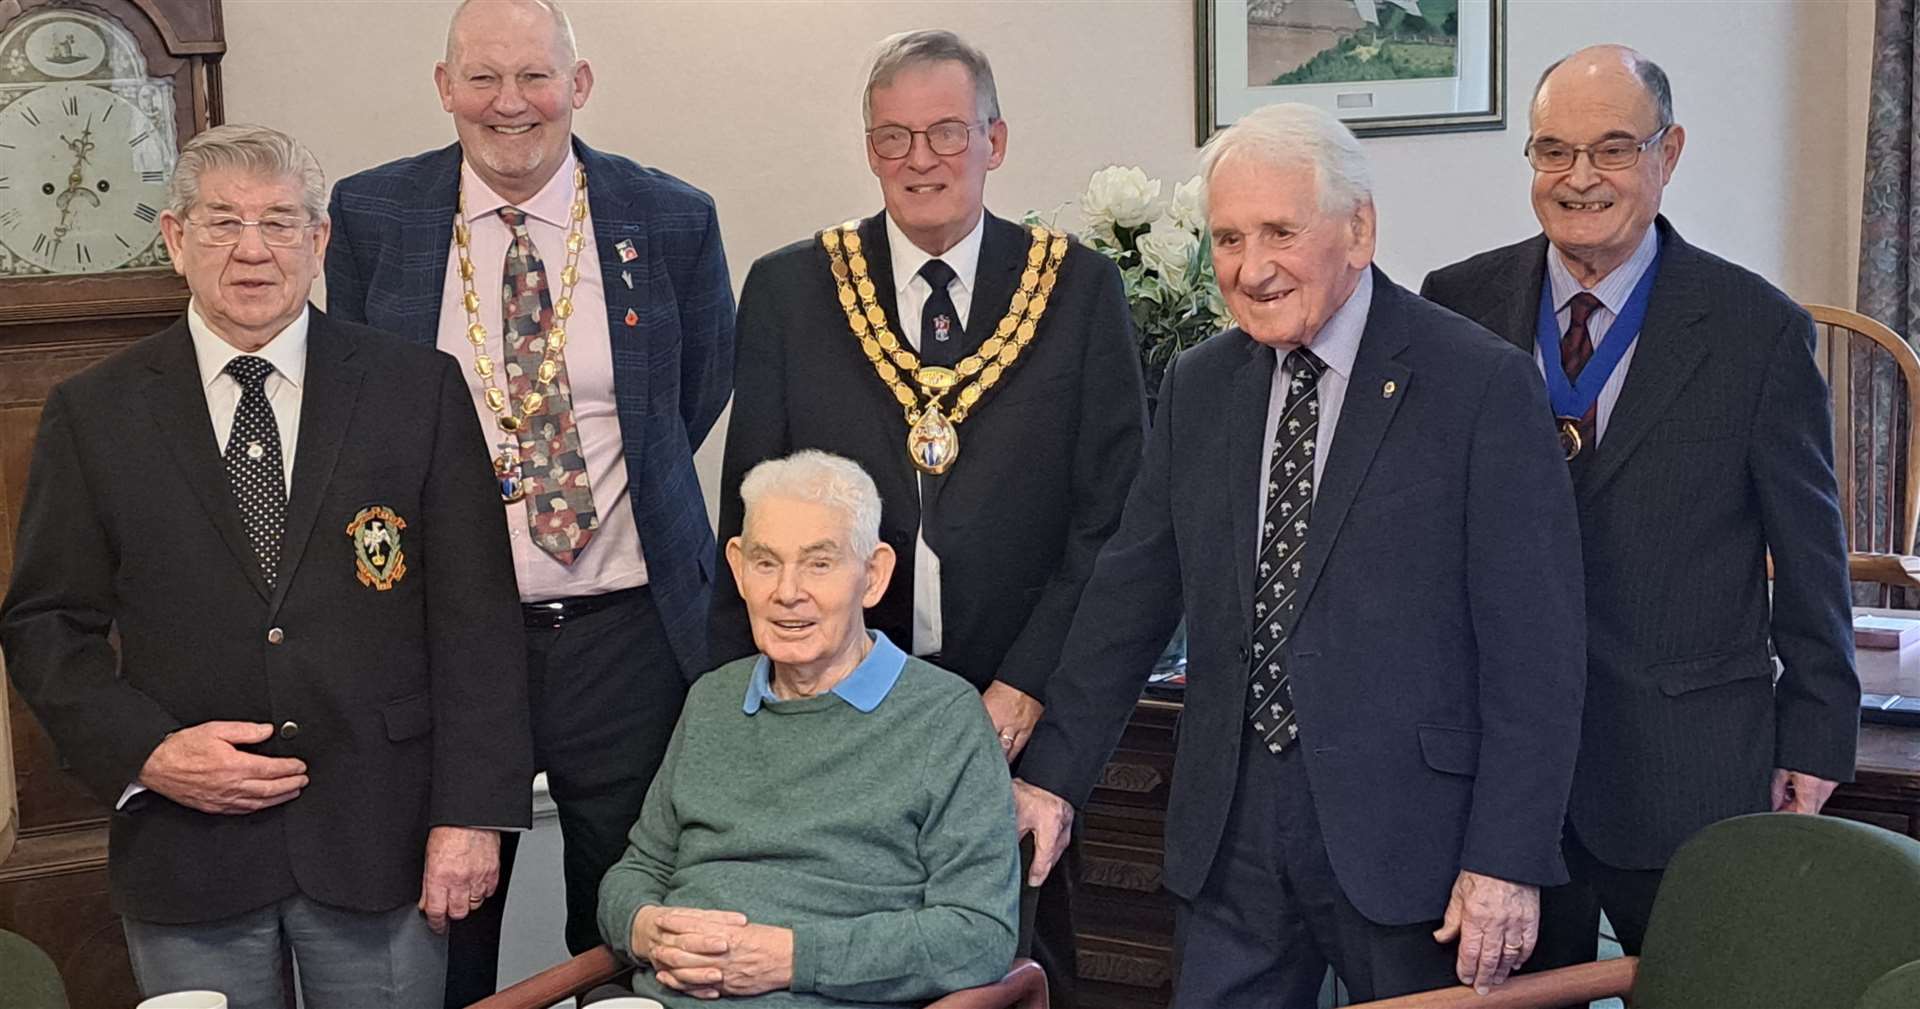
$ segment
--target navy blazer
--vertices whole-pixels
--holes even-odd
[[[1662,254],[1645,322],[1607,432],[1576,482],[1586,561],[1589,672],[1584,735],[1570,806],[1573,825],[1587,848],[1609,866],[1660,869],[1688,836],[1720,818],[1769,809],[1772,768],[1784,767],[1843,782],[1853,778],[1860,692],[1853,659],[1845,534],[1837,499],[1828,394],[1812,355],[1814,332],[1809,315],[1763,278],[1689,245],[1660,217]],[[1548,242],[1538,236],[1435,271],[1423,292],[1532,352]],[[1770,649],[1785,666],[1776,686]],[[1767,555],[1775,567],[1769,602]]]
[[[663,172],[594,150],[576,138],[573,148],[588,177],[589,201],[605,292],[619,420],[630,493],[654,598],[684,676],[691,680],[707,667],[707,615],[715,547],[692,455],[724,409],[731,390],[735,308],[716,213],[710,196]],[[428,346],[435,345],[458,193],[462,149],[458,144],[352,175],[336,183],[330,206],[333,234],[326,261],[328,309],[336,318],[364,322]],[[615,245],[626,240],[639,257],[624,263]]]
[[[1459,869],[1541,886],[1566,880],[1559,838],[1574,761],[1583,684],[1580,557],[1571,484],[1532,361],[1479,327],[1411,295],[1376,270],[1372,304],[1310,520],[1296,629],[1281,651],[1291,673],[1306,768],[1336,878],[1357,910],[1376,923],[1407,924],[1440,918]],[[1233,797],[1245,731],[1264,423],[1277,353],[1235,328],[1180,355],[1166,373],[1144,464],[1116,531],[1097,560],[1049,691],[1047,711],[1023,758],[1023,779],[1083,806],[1133,707],[1143,681],[1184,606],[1189,630],[1189,673],[1166,826],[1166,886],[1182,898],[1197,896],[1210,871]]]

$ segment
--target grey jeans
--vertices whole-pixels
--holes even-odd
[[[441,1006],[445,981],[446,945],[444,936],[433,934],[421,913],[411,904],[386,912],[359,912],[336,908],[297,895],[253,911],[214,922],[178,925],[123,919],[134,973],[144,998],[172,991],[207,989],[225,993],[230,1009],[287,1009],[282,996],[285,950],[292,949],[304,1009],[420,1009]]]

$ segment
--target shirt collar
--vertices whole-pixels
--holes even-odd
[[[308,334],[311,306],[305,306],[297,317],[253,355],[265,358],[284,379],[297,389],[301,387],[307,355]],[[214,332],[198,310],[197,302],[190,301],[187,314],[189,329],[204,389],[223,374],[228,361],[244,354]]]
[[[903,671],[907,656],[880,631],[871,629],[867,632],[873,645],[868,654],[850,673],[829,691],[863,713],[870,713],[884,700]],[[764,654],[756,661],[745,696],[743,712],[748,715],[754,715],[764,703],[781,701],[771,690],[771,662]]]
[[[1585,290],[1599,299],[1607,310],[1616,316],[1620,313],[1634,288],[1651,265],[1658,250],[1657,229],[1651,224],[1630,258],[1589,289],[1584,288],[1574,277],[1559,249],[1549,244],[1547,267],[1556,312],[1565,309],[1573,297]]]
[[[531,217],[552,226],[564,229],[570,226],[576,156],[570,147],[564,161],[544,186],[529,200],[516,206]],[[493,191],[467,161],[463,160],[461,169],[462,193],[468,222],[478,221],[494,215],[502,208],[515,205]]]
[[[1323,325],[1309,345],[1309,349],[1332,371],[1344,380],[1350,378],[1370,311],[1373,288],[1373,272],[1371,267],[1364,269],[1354,290],[1346,301]],[[1282,354],[1280,358],[1283,364],[1286,357]]]
[[[893,269],[896,296],[903,294],[927,261],[936,257],[912,243],[889,215],[883,215],[888,236],[890,256]],[[975,226],[964,238],[939,256],[955,273],[963,291],[972,293],[977,272],[986,216],[984,210]]]

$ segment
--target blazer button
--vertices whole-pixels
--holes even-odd
[[[300,728],[296,722],[290,720],[285,722],[280,726],[279,733],[280,737],[284,740],[291,740],[296,738],[299,734]]]
[[[1239,647],[1239,658],[1244,662],[1251,658],[1248,650],[1245,646]]]
[[[274,645],[280,644],[284,641],[285,637],[283,629],[278,627],[274,627],[269,630],[266,637],[268,643]]]

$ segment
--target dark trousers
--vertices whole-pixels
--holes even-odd
[[[1347,900],[1332,870],[1298,745],[1277,758],[1249,734],[1245,739],[1233,806],[1211,872],[1199,895],[1176,906],[1176,975],[1173,1005],[1178,1009],[1314,1009],[1328,966],[1332,966],[1356,1002],[1458,984],[1453,971],[1455,947],[1436,943],[1430,935],[1439,922],[1390,927],[1369,921]]]
[[[555,628],[527,628],[531,710],[536,767],[546,771],[563,839],[567,948],[576,955],[601,943],[596,918],[598,887],[607,869],[624,853],[628,834],[665,751],[682,706],[686,685],[649,592],[643,589],[624,594],[618,603]],[[446,1007],[464,1007],[496,991],[500,929],[518,834],[503,834],[499,895],[450,930]]]
[[[1563,850],[1571,881],[1566,884],[1541,890],[1541,930],[1536,949],[1527,966],[1532,971],[1595,961],[1598,950],[1599,917],[1603,909],[1625,954],[1639,956],[1663,870],[1628,870],[1606,865],[1585,847],[1568,823],[1563,832]]]

